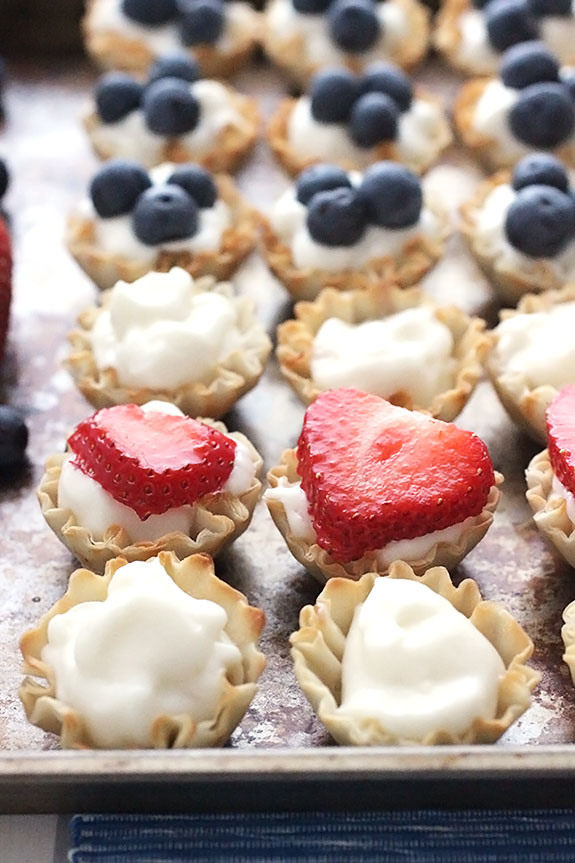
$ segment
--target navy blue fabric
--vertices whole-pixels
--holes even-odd
[[[458,811],[419,810],[398,812],[204,814],[184,816],[107,815],[77,815],[71,821],[72,847],[69,853],[70,863],[232,863],[296,861],[300,863],[468,863],[571,863],[575,860],[575,812],[567,810],[517,811],[464,810]]]

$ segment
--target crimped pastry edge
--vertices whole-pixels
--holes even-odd
[[[474,7],[468,0],[444,0],[436,16],[434,29],[432,35],[432,42],[434,46],[444,57],[452,68],[465,75],[479,76],[496,74],[499,63],[475,63],[469,58],[462,57],[459,52],[461,46],[462,38],[459,21],[462,14]]]
[[[547,448],[532,458],[525,472],[527,485],[526,498],[533,513],[533,519],[537,527],[546,539],[552,543],[564,559],[571,567],[575,567],[575,527],[567,515],[567,509],[565,501],[559,496],[553,493],[552,486],[554,472],[551,466]]]

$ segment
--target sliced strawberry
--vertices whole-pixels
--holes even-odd
[[[236,443],[218,430],[190,418],[154,412],[146,412],[137,405],[120,405],[99,411],[79,424],[67,441],[75,456],[73,461],[82,471],[94,479],[118,501],[132,508],[141,519],[186,504],[192,504],[202,496],[220,490],[230,474],[234,463]]]
[[[2,359],[4,351],[9,321],[12,287],[12,253],[10,236],[5,221],[0,216],[0,360]]]
[[[486,446],[476,435],[455,426],[393,405],[378,397],[351,389],[340,389],[325,392],[307,409],[297,451],[299,470],[319,544],[342,563],[360,558],[366,551],[383,547],[392,540],[409,539],[451,526],[481,512],[494,481],[494,472]]]
[[[555,474],[562,484],[575,495],[575,384],[571,384],[564,387],[553,400],[546,411],[546,420],[548,436],[548,450],[550,462]]]

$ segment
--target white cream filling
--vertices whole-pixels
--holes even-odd
[[[505,665],[494,647],[480,631],[448,601],[423,584],[399,579],[378,578],[365,602],[358,606],[346,639],[342,665],[342,701],[337,713],[362,720],[376,719],[388,731],[402,739],[423,740],[428,733],[442,730],[457,734],[463,734],[477,718],[492,719],[496,714],[499,682],[505,671]]]
[[[48,641],[42,652],[42,660],[55,671],[56,697],[83,717],[95,745],[102,748],[147,747],[152,745],[152,726],[157,717],[189,714],[195,722],[211,719],[222,697],[226,672],[236,675],[241,671],[241,654],[225,631],[227,616],[224,609],[212,601],[195,599],[180,589],[165,571],[156,557],[148,561],[129,563],[118,569],[111,579],[106,600],[83,602],[52,618],[48,626]]]
[[[574,526],[575,524],[575,497],[560,481],[555,474],[553,474],[552,485],[552,495],[550,495],[549,503],[551,503],[554,497],[558,497],[565,501],[567,516]]]
[[[476,105],[472,121],[475,132],[495,142],[492,146],[499,156],[507,161],[518,160],[534,149],[515,138],[509,124],[509,113],[519,96],[519,91],[513,88],[507,88],[499,78],[494,78],[487,84]]]

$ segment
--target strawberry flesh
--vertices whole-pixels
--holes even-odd
[[[353,389],[337,389],[323,394],[307,409],[297,450],[298,468],[319,545],[342,563],[357,559],[367,551],[384,547],[389,541],[414,538],[454,525],[482,511],[494,481],[494,471],[486,446],[476,435],[455,426],[393,405],[382,399]]]
[[[575,385],[571,384],[564,387],[553,400],[546,411],[546,421],[548,436],[548,452],[551,465],[556,476],[566,489],[575,495]]]
[[[0,361],[3,356],[8,328],[9,321],[12,287],[12,253],[10,236],[5,221],[0,216]]]
[[[137,405],[120,405],[99,411],[79,424],[68,440],[68,444],[74,455],[73,463],[96,481],[118,501],[132,508],[143,521],[152,514],[160,514],[185,504],[193,504],[203,495],[219,491],[233,470],[236,442],[218,430],[192,419],[153,411],[147,412]]]

